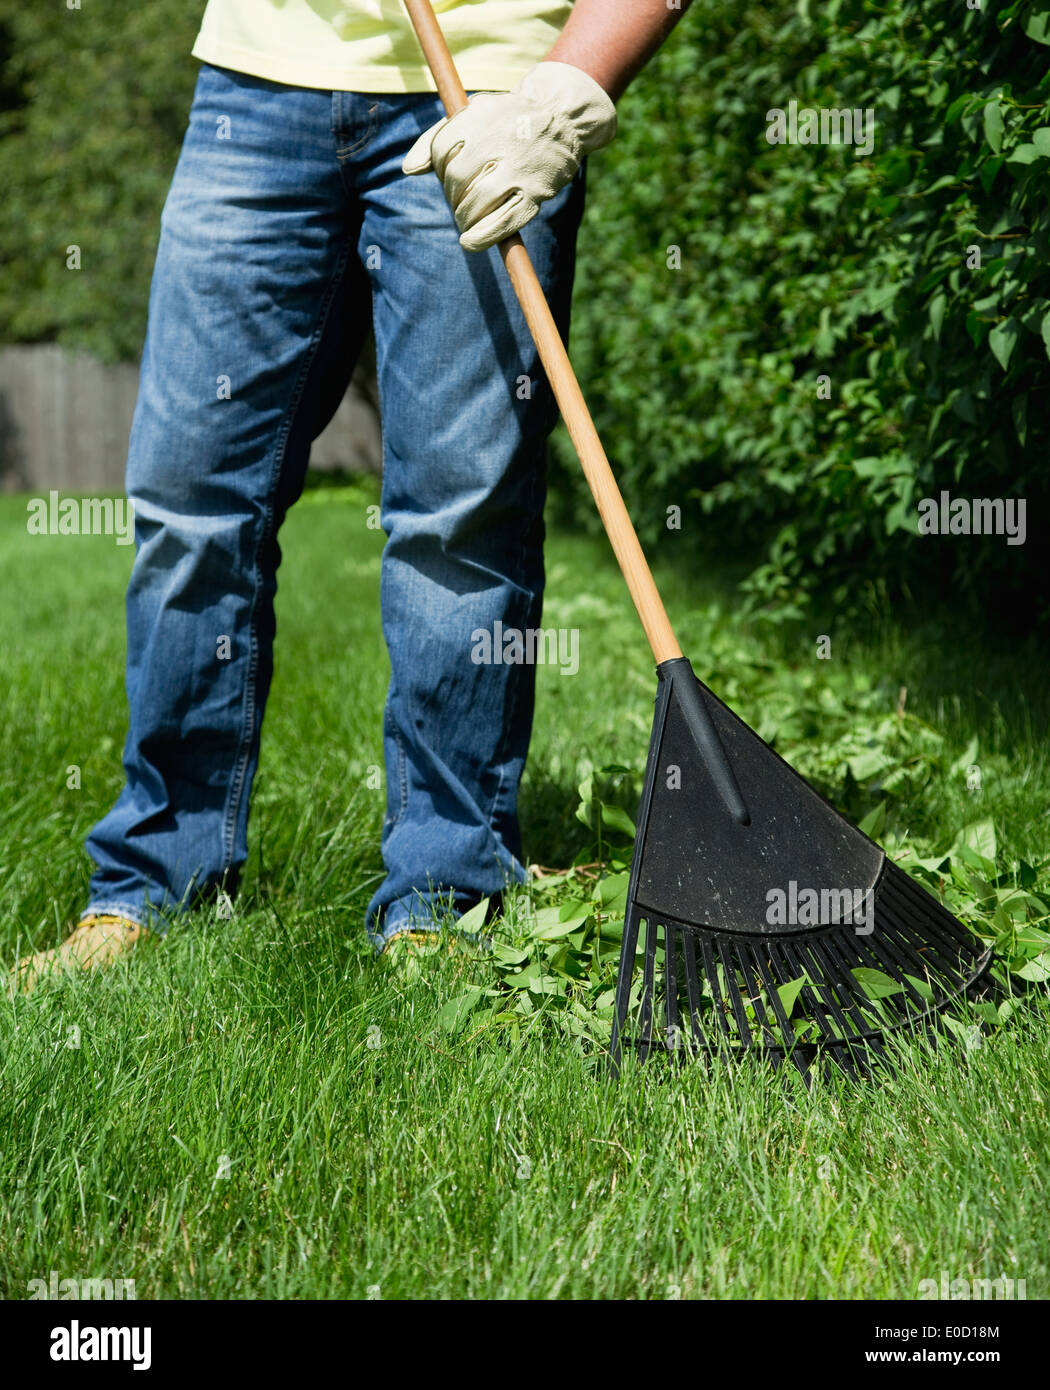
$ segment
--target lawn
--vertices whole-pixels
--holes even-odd
[[[387,671],[377,612],[381,534],[368,528],[369,485],[308,492],[282,532],[277,662],[250,828],[252,855],[232,918],[199,914],[106,976],[70,978],[0,1009],[0,1293],[23,1299],[32,1278],[134,1278],[138,1298],[917,1298],[924,1279],[1023,1278],[1029,1298],[1047,1297],[1050,1049],[1044,904],[1050,891],[1050,699],[1045,657],[907,608],[853,626],[818,611],[803,634],[743,623],[725,576],[710,576],[687,520],[657,556],[669,608],[699,675],[997,948],[998,972],[1014,994],[1004,1005],[957,1011],[949,1045],[910,1044],[893,1077],[859,1085],[828,1075],[806,1090],[795,1077],[748,1066],[628,1067],[616,1085],[602,1073],[622,869],[652,711],[652,661],[604,544],[558,530],[549,540],[546,624],[579,629],[579,674],[540,668],[538,721],[522,804],[529,860],[550,867],[604,863],[517,896],[487,949],[464,945],[412,969],[372,957],[363,936],[362,913],[379,875],[381,714]],[[0,499],[0,870],[3,960],[56,941],[82,905],[89,870],[82,837],[118,793],[124,729],[123,594],[132,555],[109,538],[28,536],[24,498]],[[540,926],[573,915],[585,919],[570,944]]]

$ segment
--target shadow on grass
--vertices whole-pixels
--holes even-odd
[[[538,769],[523,781],[519,802],[526,857],[528,862],[556,868],[568,867],[582,857],[592,858],[593,833],[576,818],[575,811],[579,801],[578,786],[567,780],[556,780]]]

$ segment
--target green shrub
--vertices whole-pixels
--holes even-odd
[[[147,5],[121,0],[70,10],[61,2],[29,7],[16,0],[0,0],[0,239],[0,342],[55,341],[109,361],[137,359],[143,341],[149,285],[159,230],[159,216],[181,144],[198,66],[189,56],[203,8],[173,0],[153,0]],[[67,270],[67,247],[80,247],[81,269]]]
[[[1050,161],[1050,18],[1021,3],[980,11],[906,3],[883,11],[862,3],[752,5],[740,10],[697,0],[682,26],[623,103],[618,141],[592,164],[592,203],[581,241],[574,324],[574,358],[635,516],[651,546],[681,544],[665,527],[668,505],[714,520],[707,533],[746,558],[750,603],[778,619],[802,613],[818,585],[847,606],[942,579],[980,607],[1043,615],[1046,550],[1039,532],[1047,495],[1050,304],[1048,185]],[[916,503],[943,490],[962,497],[1025,497],[1029,534],[1025,546],[1007,546],[1003,537],[916,538]],[[876,109],[878,135],[870,158],[847,145],[770,145],[765,114],[795,98],[800,106]],[[559,476],[572,479],[580,519],[591,516],[562,437]],[[682,267],[668,269],[669,248],[678,246]],[[820,375],[830,377],[830,399],[819,399]]]

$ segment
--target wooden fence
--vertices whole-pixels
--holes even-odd
[[[71,354],[54,345],[19,345],[0,349],[0,490],[37,493],[53,489],[69,492],[122,493],[127,447],[138,384],[138,367],[132,364],[107,366],[90,357]],[[378,472],[381,464],[381,438],[373,360],[366,352],[335,416],[311,449],[311,467],[329,471]]]

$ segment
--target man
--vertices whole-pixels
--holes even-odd
[[[516,800],[531,730],[535,671],[529,666],[472,664],[472,632],[540,625],[545,447],[557,410],[494,244],[520,228],[562,333],[567,335],[576,232],[582,215],[584,158],[614,138],[616,101],[689,4],[642,0],[444,0],[439,19],[472,102],[447,122],[406,14],[397,0],[210,0],[193,53],[203,61],[180,158],[163,214],[126,480],[136,519],[136,557],[127,596],[127,689],[130,711],[121,796],[86,839],[96,866],[85,911],[65,945],[21,962],[24,988],[57,966],[106,964],[218,892],[233,892],[247,854],[248,805],[272,669],[279,525],[301,491],[311,443],[331,417],[348,383],[372,307],[384,442],[382,613],[392,672],[383,728],[388,795],[382,843],[386,877],[367,909],[367,931],[378,950],[524,878]],[[515,387],[524,376],[534,385],[527,401]]]

